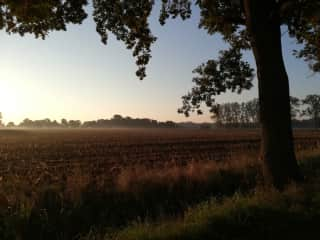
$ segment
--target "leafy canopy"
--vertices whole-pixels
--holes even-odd
[[[149,27],[148,19],[157,1],[161,6],[159,20],[162,25],[170,18],[180,17],[184,20],[191,16],[193,7],[199,7],[201,16],[198,28],[203,28],[210,34],[220,33],[229,46],[228,50],[221,51],[219,59],[215,60],[210,60],[193,71],[197,75],[193,80],[195,86],[183,99],[183,107],[178,111],[187,115],[193,111],[202,112],[199,110],[201,102],[205,102],[214,113],[214,96],[229,90],[239,92],[244,89],[248,89],[252,86],[253,70],[242,58],[242,50],[251,50],[250,38],[246,26],[246,18],[243,5],[244,0],[163,0],[159,1],[149,0],[92,0],[94,10],[93,17],[96,23],[96,28],[101,37],[102,42],[106,44],[109,32],[114,34],[117,38],[125,43],[128,49],[132,49],[138,68],[136,74],[142,80],[146,75],[146,67],[151,57],[151,46],[156,40]],[[0,0],[0,29],[4,29],[9,33],[18,33],[22,36],[26,33],[32,33],[37,37],[45,37],[51,30],[65,30],[68,23],[79,24],[88,16],[84,10],[88,0]],[[289,36],[295,39],[302,46],[292,53],[308,62],[311,69],[316,72],[320,72],[320,0],[269,0],[274,2],[273,7],[267,15],[273,16],[278,15],[280,25],[286,26]]]
[[[31,33],[38,37],[44,38],[51,30],[66,30],[66,26],[68,23],[79,24],[87,17],[84,7],[87,3],[87,0],[45,0],[47,1],[39,0],[0,0],[0,29],[4,29],[8,33],[17,33],[22,36],[26,33]]]

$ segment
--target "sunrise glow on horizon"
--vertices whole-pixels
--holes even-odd
[[[37,119],[49,118],[60,121],[61,118],[76,119],[83,121],[104,118],[110,118],[115,114],[140,118],[145,117],[162,121],[171,120],[179,122],[186,121],[202,122],[211,121],[209,112],[202,116],[193,115],[188,119],[176,112],[181,105],[181,98],[192,86],[192,69],[211,58],[216,58],[219,50],[227,48],[219,36],[210,36],[203,30],[198,29],[198,15],[196,11],[192,19],[182,22],[180,20],[170,21],[162,28],[157,20],[158,15],[153,14],[151,21],[151,28],[158,39],[152,49],[152,58],[150,63],[147,67],[147,78],[140,82],[135,75],[136,67],[130,51],[126,49],[122,43],[117,41],[111,36],[107,47],[101,43],[93,22],[90,16],[81,26],[69,26],[67,32],[52,32],[45,41],[35,39],[31,36],[19,37],[1,32],[0,36],[2,40],[0,47],[1,54],[0,63],[0,111],[3,115],[4,122],[14,121],[19,124],[24,118]],[[290,41],[284,48],[284,54],[291,85],[291,95],[299,97],[319,92],[320,86],[319,75],[312,76],[307,64],[291,55],[292,45],[295,41],[284,36],[283,41]],[[226,94],[217,98],[219,102],[244,101],[257,97],[256,80],[253,89],[245,92],[241,95],[233,94]],[[250,53],[246,57],[250,63],[255,66]]]

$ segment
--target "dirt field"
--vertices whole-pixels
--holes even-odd
[[[225,161],[244,154],[258,154],[260,142],[258,130],[207,130],[185,129],[81,129],[75,130],[69,129],[51,130],[22,130],[0,130],[0,175],[15,174],[27,174],[31,171],[35,172],[44,170],[53,172],[58,171],[67,171],[71,169],[78,168],[84,171],[95,171],[95,174],[102,173],[112,173],[119,168],[137,165],[143,165],[149,168],[156,168],[174,165],[184,165],[191,161],[200,161],[204,160]],[[304,130],[295,131],[296,151],[316,149],[320,147],[320,131]]]

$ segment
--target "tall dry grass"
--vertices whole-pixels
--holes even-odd
[[[133,221],[143,222],[147,221],[152,222],[170,218],[181,217],[187,209],[209,199],[214,198],[219,201],[231,196],[238,192],[244,194],[252,192],[261,183],[260,164],[254,155],[250,156],[244,152],[227,162],[201,161],[192,161],[183,166],[172,161],[162,168],[149,168],[143,165],[136,165],[123,168],[118,167],[112,170],[113,174],[96,174],[97,172],[76,167],[63,171],[52,173],[48,169],[31,171],[26,175],[11,175],[1,178],[0,185],[0,239],[45,239],[49,240],[62,239],[76,239],[94,229],[94,232],[112,231],[126,226]],[[320,167],[317,161],[311,161],[307,164],[301,159],[301,163],[310,176]],[[310,158],[320,155],[320,151],[315,151],[311,153],[299,153],[299,158]]]

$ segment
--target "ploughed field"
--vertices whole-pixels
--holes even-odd
[[[22,130],[0,130],[0,176],[13,175],[30,175],[46,173],[67,173],[76,169],[95,175],[102,174],[112,176],[123,169],[133,166],[143,166],[147,168],[157,168],[186,165],[191,161],[227,161],[231,159],[236,159],[244,155],[258,155],[260,143],[259,130],[209,130],[187,129],[86,129]],[[297,151],[320,149],[320,131],[304,130],[296,130],[295,135],[295,145]]]

